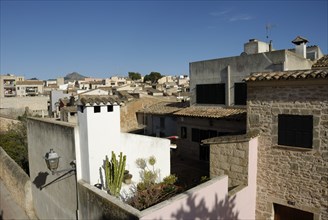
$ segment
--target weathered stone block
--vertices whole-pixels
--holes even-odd
[[[234,150],[234,154],[232,154],[236,157],[243,158],[245,157],[245,151],[239,150]]]

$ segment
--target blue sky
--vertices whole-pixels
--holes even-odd
[[[180,75],[189,73],[189,63],[195,61],[225,57],[236,56],[242,52],[244,43],[253,38],[266,41],[266,25],[270,25],[269,36],[275,49],[294,48],[291,42],[296,36],[301,35],[309,40],[309,45],[319,45],[324,54],[328,54],[328,26],[327,21],[328,1],[294,1],[195,1],[191,0],[177,1],[137,1],[47,1],[1,0],[1,34],[0,38],[1,58],[1,74],[11,73],[24,76],[28,78],[36,77],[40,79],[46,79],[60,77],[72,72],[78,72],[85,76],[106,78],[114,75],[127,76],[129,71],[138,72],[145,75],[153,71],[159,72],[163,75]]]

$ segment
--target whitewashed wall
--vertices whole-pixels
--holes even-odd
[[[147,159],[151,156],[155,156],[157,160],[154,168],[160,170],[159,180],[170,174],[170,141],[166,139],[151,137],[140,135],[124,133],[120,132],[120,106],[114,106],[114,112],[107,112],[107,106],[101,106],[101,113],[94,113],[94,107],[92,106],[84,107],[83,113],[78,109],[78,116],[79,136],[80,148],[76,152],[80,152],[81,170],[77,172],[81,174],[81,178],[92,185],[97,183],[101,183],[104,177],[103,163],[107,154],[110,159],[112,150],[117,156],[121,151],[127,158],[126,169],[128,169],[133,176],[133,181],[136,182],[140,181],[139,170],[137,167],[135,161],[139,158],[143,158]]]

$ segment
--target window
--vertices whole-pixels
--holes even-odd
[[[94,106],[94,113],[100,113],[101,111],[101,107],[99,106]]]
[[[165,128],[165,119],[166,118],[162,117],[160,119],[160,128],[163,129]]]
[[[196,102],[200,104],[225,104],[225,84],[223,83],[221,84],[210,84],[196,85]]]
[[[246,83],[235,83],[234,86],[234,101],[235,105],[246,105],[247,95],[247,87]]]
[[[181,127],[181,136],[180,134],[181,138],[185,138],[183,139],[187,138],[187,128],[185,127]]]
[[[113,112],[113,106],[112,105],[108,105],[107,108],[107,112]]]
[[[313,116],[290,115],[281,114],[283,115],[278,115],[278,144],[281,145],[292,146],[306,148],[312,148],[313,131]]]
[[[218,133],[216,132],[218,131],[212,130],[204,130],[193,128],[192,129],[192,141],[194,142],[198,142],[199,144],[202,140],[214,137],[216,137]]]
[[[200,145],[199,148],[199,159],[203,161],[209,161],[210,153],[210,146],[208,145]]]
[[[84,107],[83,106],[79,106],[78,109],[82,114],[84,111]]]

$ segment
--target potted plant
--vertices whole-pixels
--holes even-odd
[[[130,174],[128,170],[126,170],[125,169],[124,174],[123,180],[125,184],[131,184],[132,180],[131,180],[133,176],[134,175]]]

